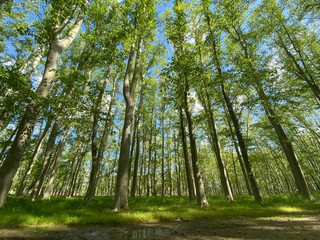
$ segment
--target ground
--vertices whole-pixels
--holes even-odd
[[[265,239],[315,240],[320,239],[320,216],[312,216],[302,215],[304,216],[270,218],[260,219],[239,217],[227,219],[210,219],[200,220],[182,221],[177,218],[175,222],[171,222],[152,224],[138,224],[123,226],[104,226],[60,227],[34,227],[12,228],[0,228],[0,240],[27,239],[59,239],[82,240],[136,240],[141,239],[168,240],[172,239],[179,240],[185,239],[200,240],[206,240],[210,239],[217,240],[225,240],[252,239],[256,240]]]

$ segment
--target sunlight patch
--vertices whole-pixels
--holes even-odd
[[[284,212],[290,213],[295,212],[300,212],[304,211],[300,208],[295,207],[281,206],[283,207],[278,207],[278,210]]]

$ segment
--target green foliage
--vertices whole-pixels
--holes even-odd
[[[95,224],[120,224],[144,222],[156,222],[182,220],[187,220],[209,218],[250,217],[258,218],[265,217],[273,217],[287,215],[303,214],[307,212],[310,214],[319,214],[320,204],[320,192],[314,194],[317,200],[311,202],[307,201],[296,195],[278,195],[266,197],[264,205],[262,206],[256,203],[252,197],[239,197],[233,202],[229,203],[221,196],[209,197],[210,207],[205,209],[199,207],[194,203],[189,201],[187,197],[139,197],[128,200],[132,210],[115,213],[111,211],[113,198],[109,197],[96,197],[86,205],[81,197],[66,198],[60,197],[54,197],[50,200],[38,200],[33,202],[26,198],[9,197],[8,203],[5,207],[0,209],[0,226],[12,226],[41,225],[45,226],[52,225],[72,225]]]

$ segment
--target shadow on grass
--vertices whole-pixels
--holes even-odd
[[[113,197],[95,197],[89,203],[84,204],[82,197],[67,198],[55,197],[50,200],[39,200],[32,202],[27,198],[10,197],[5,207],[0,209],[0,226],[10,227],[25,226],[32,226],[79,225],[96,224],[123,225],[137,223],[151,223],[207,219],[245,217],[256,218],[286,216],[296,216],[306,214],[320,214],[320,194],[316,195],[317,200],[312,202],[303,200],[298,195],[280,195],[268,197],[263,205],[255,203],[253,197],[239,197],[236,201],[229,203],[221,196],[209,197],[210,206],[207,208],[200,208],[194,202],[190,202],[187,197],[168,196],[164,197],[139,197],[129,200],[129,205],[131,210],[115,213],[111,210],[113,201]]]

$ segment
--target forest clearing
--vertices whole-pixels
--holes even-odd
[[[0,238],[63,238],[70,231],[75,234],[66,238],[87,238],[126,239],[152,238],[193,239],[314,239],[319,233],[320,149],[320,6],[319,0],[164,0],[0,0]]]

